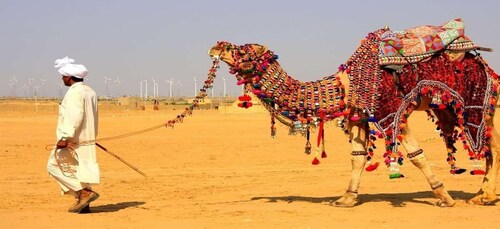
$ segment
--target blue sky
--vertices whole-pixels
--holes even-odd
[[[83,1],[63,0],[36,1],[32,0],[0,0],[0,96],[16,95],[20,96],[33,95],[35,86],[41,87],[37,93],[41,96],[58,96],[67,90],[61,86],[61,77],[53,67],[55,59],[69,56],[89,69],[88,82],[99,95],[139,95],[141,81],[147,80],[151,96],[152,78],[159,82],[159,95],[164,96],[168,95],[169,86],[166,80],[174,79],[173,94],[187,96],[194,95],[194,76],[200,88],[212,63],[206,52],[218,41],[223,40],[237,44],[258,43],[266,45],[278,55],[280,63],[289,74],[302,81],[316,80],[336,72],[338,65],[346,61],[366,34],[387,25],[393,30],[401,30],[421,25],[438,25],[460,16],[465,22],[467,35],[482,46],[494,48],[495,52],[482,54],[496,71],[500,73],[500,1],[488,0],[481,1],[449,0],[393,1],[368,1],[352,0],[348,1],[292,0],[283,1],[259,0],[247,1],[225,0],[213,1],[191,0],[173,1],[89,0]],[[221,95],[223,90],[223,78],[227,79],[228,94],[237,95],[240,90],[233,76],[229,75],[227,67],[222,63],[214,87],[214,95]],[[13,88],[9,87],[10,80],[14,75],[18,81]],[[106,87],[104,76],[112,79]],[[30,77],[32,88],[25,87]],[[45,86],[41,88],[42,78],[46,80]],[[119,87],[114,82],[118,78],[120,82]]]

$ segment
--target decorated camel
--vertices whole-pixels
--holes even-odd
[[[356,204],[362,169],[369,171],[376,169],[379,164],[371,162],[375,146],[374,142],[378,137],[385,140],[383,156],[390,171],[390,179],[403,177],[398,168],[405,158],[398,146],[403,146],[407,152],[406,157],[423,173],[437,198],[439,206],[453,206],[455,202],[442,183],[433,173],[425,155],[412,134],[407,119],[414,110],[425,110],[431,119],[435,121],[448,150],[446,157],[452,174],[460,174],[466,170],[455,165],[455,141],[461,141],[470,158],[476,163],[485,158],[485,171],[476,166],[470,173],[484,176],[480,191],[467,202],[475,204],[487,204],[496,201],[495,186],[500,163],[500,137],[494,127],[493,118],[498,89],[497,75],[477,52],[481,50],[492,51],[480,47],[464,35],[464,26],[459,18],[440,26],[422,26],[403,31],[391,31],[387,27],[368,34],[345,64],[341,64],[337,73],[312,82],[301,82],[293,78],[284,71],[277,60],[278,56],[264,46],[257,44],[235,45],[228,42],[219,42],[209,50],[209,55],[216,61],[220,60],[228,64],[231,74],[235,75],[239,84],[244,84],[247,92],[255,94],[269,111],[272,119],[271,133],[275,134],[274,119],[288,126],[291,131],[302,132],[307,138],[305,153],[311,153],[311,148],[318,147],[312,164],[319,164],[319,158],[328,156],[324,150],[324,122],[336,120],[349,136],[352,147],[352,169],[351,180],[344,195],[334,203],[338,206],[352,206]],[[316,128],[318,135],[315,146],[310,143],[310,128]],[[240,106],[246,107],[252,104],[248,96],[242,96]]]

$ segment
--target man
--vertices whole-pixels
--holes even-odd
[[[50,175],[55,178],[62,190],[63,194],[69,194],[75,196],[76,201],[68,210],[68,212],[79,213],[85,213],[89,212],[89,204],[98,198],[99,194],[91,190],[91,185],[100,184],[100,173],[96,158],[95,140],[97,135],[98,125],[98,120],[97,97],[95,91],[82,82],[88,72],[85,66],[78,64],[74,64],[74,60],[67,57],[55,61],[55,67],[62,76],[63,83],[69,88],[59,107],[59,114],[56,134],[57,138],[56,149],[52,150],[48,161],[47,168]]]

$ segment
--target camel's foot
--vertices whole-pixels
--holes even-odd
[[[433,190],[433,192],[439,200],[436,204],[436,206],[443,207],[451,207],[455,205],[455,200],[450,196],[448,192],[444,187],[445,186],[441,186]]]
[[[346,192],[344,195],[333,203],[333,206],[340,207],[354,207],[357,202],[357,193],[350,192]]]
[[[485,193],[481,193],[483,194],[478,194],[474,197],[468,200],[467,203],[477,205],[488,205],[493,203],[497,200],[497,196],[495,194],[491,194],[489,195]]]

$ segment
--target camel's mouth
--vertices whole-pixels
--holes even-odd
[[[222,55],[224,51],[221,47],[217,46],[215,46],[208,50],[208,54],[212,60],[216,60],[221,59],[221,55]]]
[[[220,55],[218,54],[213,54],[211,49],[210,51],[209,49],[208,53],[212,61],[213,59],[213,61],[216,60],[220,59]]]

